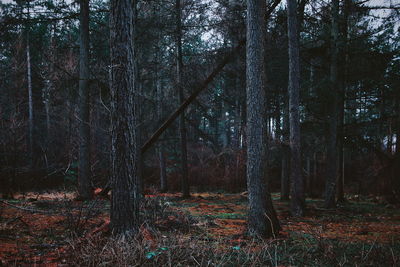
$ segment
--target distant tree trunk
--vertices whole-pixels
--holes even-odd
[[[159,141],[158,148],[159,167],[160,169],[160,191],[163,192],[167,192],[168,188],[167,180],[166,163],[164,148],[164,145],[162,141]],[[163,99],[162,84],[159,75],[158,71],[156,74],[156,79],[157,109],[157,113],[158,121],[162,121],[163,105]],[[159,61],[158,53],[157,57]]]
[[[290,169],[291,191],[291,212],[292,216],[303,216],[305,203],[304,194],[304,182],[301,169],[300,133],[299,97],[300,77],[299,54],[299,38],[297,12],[297,0],[287,0],[288,24],[289,56],[289,84],[288,88],[289,98],[289,110],[290,132],[290,150],[291,160]]]
[[[349,0],[343,0],[343,15],[342,36],[343,44],[340,50],[341,55],[340,60],[341,64],[340,73],[340,80],[338,116],[339,116],[338,121],[338,160],[337,193],[337,201],[342,203],[345,199],[344,194],[344,115],[345,101],[347,81],[348,69],[348,29],[348,20],[350,4]]]
[[[28,151],[29,159],[29,163],[32,167],[33,163],[34,154],[33,147],[33,141],[34,143],[33,136],[34,125],[33,116],[33,98],[32,83],[31,62],[30,50],[29,23],[28,26],[26,30],[26,39],[27,37],[26,43],[27,69],[27,75],[28,97],[28,111],[29,115],[28,122],[28,133],[29,153]],[[28,21],[30,18],[30,11],[29,0],[27,4],[28,6]]]
[[[338,23],[339,13],[339,0],[332,0],[331,5],[332,20],[331,25],[331,54],[330,77],[330,91],[331,101],[329,121],[329,126],[327,150],[326,187],[325,185],[325,208],[332,208],[336,206],[336,201],[335,199],[337,175],[338,171],[337,142],[338,106],[338,37],[339,27]]]
[[[250,235],[265,237],[273,237],[280,231],[280,226],[272,202],[270,193],[266,186],[266,170],[267,134],[265,122],[266,99],[265,88],[265,42],[266,32],[265,17],[266,3],[262,0],[247,0],[247,69],[246,73],[247,87],[247,185],[249,194],[248,229]]]
[[[289,134],[289,119],[288,102],[289,101],[285,100],[283,112],[283,130],[282,134],[283,136],[282,157],[281,168],[281,200],[289,200],[290,182],[289,184],[290,157]]]
[[[140,152],[138,124],[138,118],[139,112],[136,98],[138,89],[135,81],[136,75],[134,60],[134,44],[133,31],[134,23],[133,2],[129,0],[112,0],[110,12],[111,78],[111,116],[112,138],[111,161],[111,170],[112,192],[110,218],[111,216],[111,228],[114,234],[118,234],[135,233],[138,229],[139,224],[140,180]]]
[[[398,199],[400,198],[400,93],[398,93],[397,98],[396,110],[397,115],[396,128],[396,144],[395,155],[393,165],[393,171],[392,180],[394,196]]]
[[[80,0],[80,60],[79,83],[79,157],[78,180],[79,199],[92,199],[92,193],[90,171],[90,133],[89,90],[89,0]]]
[[[181,5],[181,0],[176,0],[176,27],[177,25],[176,34],[176,38],[177,60],[177,80],[179,95],[179,99],[181,105],[184,101],[184,93],[182,81],[183,58],[182,57],[182,36]],[[188,178],[187,147],[187,136],[185,122],[185,117],[184,112],[180,116],[180,130],[181,152],[182,176],[182,196],[185,198],[190,197],[189,184]]]
[[[313,157],[313,170],[312,181],[311,185],[310,190],[309,192],[311,197],[315,197],[316,194],[315,191],[317,181],[318,173],[318,165],[317,152],[314,152]]]

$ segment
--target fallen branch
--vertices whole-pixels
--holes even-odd
[[[25,211],[27,211],[33,213],[52,214],[56,214],[53,212],[45,211],[36,209],[26,208],[9,203],[6,201],[0,200],[0,203],[2,203],[11,207]]]

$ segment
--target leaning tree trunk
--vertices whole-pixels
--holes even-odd
[[[90,114],[89,109],[89,0],[80,0],[80,60],[79,83],[79,157],[78,180],[78,184],[79,198],[84,199],[92,199],[92,193],[90,171],[90,126],[89,118]]]
[[[137,103],[137,83],[135,83],[136,76],[134,60],[134,43],[133,32],[134,22],[133,3],[129,0],[111,0],[110,21],[111,71],[111,122],[112,134],[111,167],[112,194],[111,203],[111,227],[114,234],[120,234],[133,233],[138,230],[139,222],[140,180],[140,153],[138,123],[137,121],[139,113]]]
[[[304,192],[304,183],[301,168],[300,134],[299,98],[300,77],[299,56],[299,38],[297,14],[297,0],[287,0],[288,24],[289,56],[289,82],[288,86],[289,102],[290,139],[290,154],[291,162],[290,167],[291,191],[291,212],[292,216],[303,216],[305,203]]]
[[[179,94],[179,99],[181,105],[184,101],[184,96],[182,80],[183,59],[182,58],[182,43],[181,10],[181,0],[176,0],[176,27],[177,25],[176,34],[176,38],[177,60],[177,82]],[[188,176],[187,149],[187,136],[185,122],[185,117],[184,112],[180,116],[179,124],[181,147],[181,153],[182,175],[182,196],[185,198],[190,196]]]
[[[325,196],[325,208],[331,208],[335,207],[336,203],[335,197],[338,166],[337,162],[338,158],[337,147],[337,131],[338,109],[338,37],[339,27],[338,23],[339,11],[339,0],[332,0],[331,9],[332,16],[331,31],[331,55],[330,78],[330,91],[331,101],[329,121],[329,126],[327,150],[327,162]]]
[[[250,235],[264,237],[273,237],[279,232],[280,228],[279,222],[272,204],[272,199],[265,182],[266,174],[267,131],[265,123],[266,98],[265,89],[265,39],[266,35],[265,14],[266,7],[264,0],[247,0],[247,46],[246,50],[247,56],[247,72],[246,70],[247,92],[247,184],[249,195],[248,230]]]

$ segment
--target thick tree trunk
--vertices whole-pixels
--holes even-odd
[[[90,126],[89,95],[89,0],[80,0],[80,60],[79,83],[79,157],[78,180],[78,184],[79,198],[84,199],[92,199],[92,193],[90,171]]]
[[[176,0],[176,27],[177,25],[176,34],[176,38],[177,60],[177,81],[179,97],[180,104],[183,104],[184,100],[184,93],[182,81],[183,58],[182,57],[182,31],[181,22],[181,0]],[[179,126],[181,147],[182,181],[182,196],[185,198],[190,197],[189,184],[188,178],[187,147],[187,134],[185,122],[185,117],[184,112],[180,115]]]
[[[339,0],[332,0],[331,9],[332,16],[331,35],[331,55],[330,78],[330,87],[331,103],[329,121],[329,126],[327,150],[327,161],[325,195],[325,208],[332,208],[336,206],[336,202],[335,197],[337,177],[338,172],[337,141],[338,107],[338,39],[339,27],[338,23],[339,13]]]
[[[246,72],[247,90],[247,184],[249,195],[248,230],[251,235],[263,237],[273,237],[279,232],[280,228],[276,214],[272,204],[272,200],[269,192],[266,186],[266,170],[267,134],[265,120],[266,101],[265,86],[265,42],[266,36],[265,13],[266,8],[264,0],[247,0],[247,68]]]
[[[132,0],[111,0],[110,20],[111,70],[111,118],[112,134],[111,167],[112,195],[111,202],[111,227],[114,234],[118,234],[135,233],[138,229],[139,224],[140,180],[140,153],[138,123],[137,121],[139,113],[137,102],[137,83],[135,83],[136,76],[134,60],[134,46],[133,29],[134,25]]]
[[[297,0],[287,0],[288,24],[289,56],[289,84],[288,88],[289,100],[290,141],[290,150],[291,160],[290,169],[291,191],[291,212],[292,216],[303,216],[305,203],[304,192],[304,182],[301,169],[300,133],[299,97],[300,77],[299,54],[299,37],[297,13]]]

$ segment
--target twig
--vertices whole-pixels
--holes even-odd
[[[41,210],[26,208],[11,204],[6,201],[0,200],[0,203],[4,203],[4,204],[14,208],[26,211],[33,213],[52,214],[56,214],[53,212],[45,211]]]

